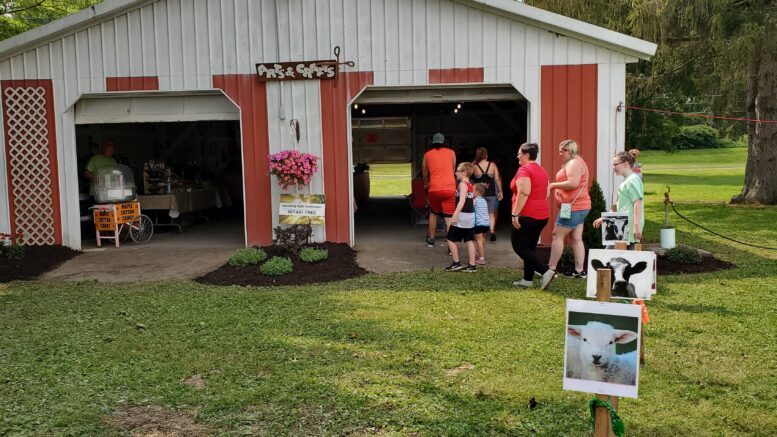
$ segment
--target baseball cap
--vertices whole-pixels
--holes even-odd
[[[432,140],[432,144],[443,144],[445,140],[445,138],[443,134],[441,133],[437,133],[433,135]]]

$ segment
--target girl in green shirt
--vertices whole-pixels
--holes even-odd
[[[644,228],[644,188],[642,180],[639,175],[633,172],[634,158],[629,152],[622,151],[617,153],[613,159],[613,170],[616,175],[624,177],[624,181],[619,185],[617,198],[614,210],[618,212],[627,212],[629,215],[629,240],[632,244],[641,241]],[[599,228],[602,222],[602,218],[597,218],[593,224],[595,228]]]

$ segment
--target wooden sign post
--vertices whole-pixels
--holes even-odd
[[[611,295],[611,270],[607,268],[596,270],[597,288],[596,301],[603,302],[609,302]],[[594,431],[594,437],[609,437],[611,433],[611,419],[609,411],[605,408],[596,406],[595,410]],[[599,394],[594,395],[603,402],[609,400],[613,408],[617,411],[618,397]]]

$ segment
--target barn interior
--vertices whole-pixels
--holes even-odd
[[[473,162],[477,147],[487,147],[490,160],[498,165],[506,200],[500,203],[497,232],[506,237],[505,226],[509,226],[509,183],[517,168],[516,150],[527,139],[528,102],[511,86],[482,86],[477,87],[401,88],[367,89],[351,107],[353,137],[354,195],[357,206],[355,213],[355,241],[358,245],[391,235],[393,239],[403,239],[414,242],[423,241],[427,226],[422,213],[418,213],[419,202],[415,196],[426,196],[413,181],[422,178],[422,160],[434,133],[440,132],[445,135],[446,143],[456,152],[457,162]],[[382,168],[380,164],[392,164],[390,174],[376,174],[375,170],[362,174],[358,172],[366,166],[360,164],[367,164],[374,169]],[[381,186],[392,186],[391,194],[386,195]],[[365,183],[372,187],[366,194]],[[444,235],[441,224],[438,235]]]
[[[133,174],[142,213],[149,216],[154,223],[154,242],[169,239],[176,241],[212,238],[238,247],[244,245],[242,165],[239,121],[207,121],[82,124],[76,127],[77,156],[82,224],[82,239],[86,247],[94,245],[94,228],[88,208],[91,203],[89,180],[84,176],[85,165],[93,155],[100,153],[100,146],[108,141],[114,145],[114,157],[118,163],[128,166]]]

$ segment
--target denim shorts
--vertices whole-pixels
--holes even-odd
[[[556,224],[559,226],[567,228],[574,228],[583,223],[588,214],[589,214],[590,210],[581,210],[577,211],[572,211],[570,219],[563,219],[559,216],[557,217]]]

